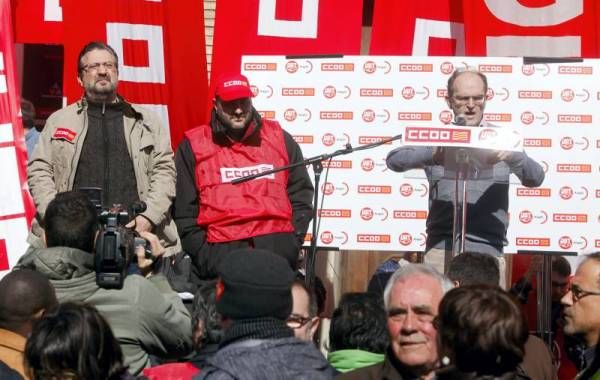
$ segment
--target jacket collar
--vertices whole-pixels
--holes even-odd
[[[133,105],[125,100],[121,95],[117,95],[118,101],[124,103],[124,116],[138,120],[143,120],[143,114],[137,111]],[[77,106],[77,114],[87,111],[88,103],[87,97],[83,96],[76,102]]]

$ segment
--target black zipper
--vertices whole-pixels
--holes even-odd
[[[105,102],[102,103],[101,134],[102,132],[103,142],[104,177],[103,180],[103,201],[104,207],[113,207],[107,204],[108,199],[108,195],[110,191],[110,185],[109,176],[110,172],[109,157],[109,147],[108,134],[106,130],[105,123]]]

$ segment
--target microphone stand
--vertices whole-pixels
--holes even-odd
[[[306,259],[306,284],[309,289],[314,289],[315,269],[314,267],[317,247],[318,203],[320,178],[323,170],[323,166],[322,162],[330,160],[336,156],[349,154],[358,151],[374,148],[402,138],[401,134],[374,143],[362,145],[355,148],[347,143],[344,149],[337,150],[332,153],[323,154],[309,158],[283,166],[259,173],[238,178],[231,181],[232,184],[238,184],[285,170],[301,166],[312,165],[314,174],[314,188],[312,218],[312,232],[310,246]]]
[[[452,256],[463,253],[465,245],[467,207],[465,206],[467,203],[467,194],[466,190],[467,186],[467,180],[469,169],[469,152],[465,149],[458,149],[456,152],[456,159],[457,169],[455,181],[455,201],[453,231],[453,243]],[[444,264],[449,266],[449,260]]]
[[[453,223],[452,246],[451,252],[446,251],[444,258],[444,272],[448,270],[452,258],[459,254],[464,252],[466,237],[467,209],[468,202],[467,197],[467,181],[469,173],[470,164],[469,149],[462,148],[457,150],[454,157],[457,168],[455,179],[455,198],[453,214]],[[462,126],[466,126],[466,121],[463,115],[456,115],[455,125]]]

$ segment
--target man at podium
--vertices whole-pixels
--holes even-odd
[[[514,173],[525,187],[537,187],[544,181],[544,172],[541,166],[524,152],[498,151],[479,151],[478,153],[472,152],[491,174],[489,178],[479,178],[467,181],[465,186],[467,197],[465,204],[467,218],[463,251],[487,253],[498,257],[501,271],[504,272],[503,246],[507,245],[506,235],[508,224],[508,194],[510,173]],[[392,150],[388,155],[386,161],[388,167],[393,170],[399,172],[420,168],[424,169],[429,183],[429,210],[426,226],[427,236],[425,262],[433,265],[439,270],[443,271],[445,254],[452,251],[454,236],[453,231],[453,213],[456,201],[456,179],[443,174],[452,165],[456,166],[456,162],[450,162],[448,149],[437,147],[417,147],[405,146]],[[483,120],[488,85],[486,76],[478,71],[468,68],[455,71],[448,80],[446,102],[453,112],[456,125],[475,127],[496,127]]]

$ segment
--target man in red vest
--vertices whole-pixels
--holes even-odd
[[[277,121],[262,119],[252,104],[253,93],[246,77],[239,74],[222,75],[216,86],[214,103],[210,123],[187,131],[176,153],[177,181],[173,215],[185,250],[191,257],[201,279],[212,279],[216,277],[216,267],[223,253],[234,249],[250,247],[270,250],[285,258],[294,270],[297,265],[298,256],[312,213],[313,186],[304,165],[237,184],[230,183],[233,179],[262,172],[303,160],[302,151],[290,134],[283,130]]]

